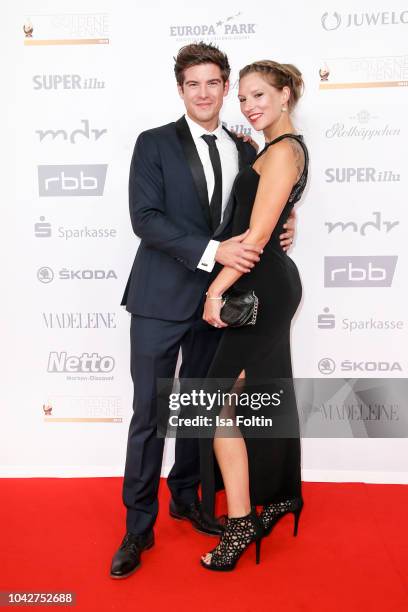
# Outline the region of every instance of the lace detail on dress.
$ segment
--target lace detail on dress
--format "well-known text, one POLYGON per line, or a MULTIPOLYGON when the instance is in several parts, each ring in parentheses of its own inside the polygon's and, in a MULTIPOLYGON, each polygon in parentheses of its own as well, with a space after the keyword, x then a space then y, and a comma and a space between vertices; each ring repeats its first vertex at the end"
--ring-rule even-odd
POLYGON ((301 197, 307 181, 308 175, 308 171, 309 157, 307 148, 303 140, 303 136, 301 135, 288 133, 280 136, 264 146, 266 147, 257 155, 256 160, 272 145, 284 139, 289 138, 297 142, 303 151, 304 157, 304 164, 303 171, 300 177, 293 187, 287 202, 289 204, 294 205, 301 197))

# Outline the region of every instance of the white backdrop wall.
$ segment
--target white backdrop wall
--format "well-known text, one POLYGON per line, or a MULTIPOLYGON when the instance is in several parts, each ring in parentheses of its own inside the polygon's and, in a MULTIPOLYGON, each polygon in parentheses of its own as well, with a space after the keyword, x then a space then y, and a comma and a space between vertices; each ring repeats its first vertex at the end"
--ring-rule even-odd
MULTIPOLYGON (((294 372, 297 377, 354 376, 407 377, 406 225, 408 50, 408 12, 404 3, 373 0, 272 3, 262 0, 250 4, 209 0, 205 3, 157 0, 142 5, 132 1, 9 1, 2 37, 5 87, 2 95, 4 178, 2 182, 3 222, 2 242, 4 294, 1 304, 3 390, 2 394, 1 476, 98 476, 123 474, 132 391, 129 369, 129 315, 119 305, 138 241, 132 233, 128 214, 127 189, 129 165, 135 139, 142 130, 176 120, 183 112, 173 76, 173 57, 181 46, 195 40, 213 41, 228 53, 232 65, 231 88, 221 116, 228 126, 249 130, 237 103, 237 70, 252 60, 267 58, 297 64, 304 76, 306 90, 295 117, 296 126, 305 137, 311 153, 310 184, 298 210, 297 237, 291 255, 299 267, 305 294, 293 325, 292 342, 294 372), (78 358, 93 354, 91 372, 78 358), (335 274, 334 286, 329 286, 333 268, 346 270, 335 274), (353 370, 343 375, 345 361, 353 370)), ((303 479, 378 482, 407 482, 408 462, 405 439, 303 439, 303 479)), ((172 462, 173 444, 166 447, 164 475, 172 462)), ((262 144, 262 134, 251 133, 262 144)))

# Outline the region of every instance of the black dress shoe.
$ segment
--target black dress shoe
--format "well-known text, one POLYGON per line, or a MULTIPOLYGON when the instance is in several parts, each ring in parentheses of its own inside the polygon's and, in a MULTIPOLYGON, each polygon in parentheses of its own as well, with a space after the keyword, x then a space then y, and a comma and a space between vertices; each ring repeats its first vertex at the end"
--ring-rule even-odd
POLYGON ((170 502, 169 512, 171 517, 180 520, 189 520, 194 529, 202 533, 219 537, 224 532, 224 526, 220 520, 212 520, 203 513, 201 505, 199 501, 194 502, 187 504, 181 502, 177 502, 172 498, 170 502))
POLYGON ((121 579, 130 576, 140 565, 141 555, 142 551, 149 549, 154 545, 154 537, 153 530, 144 535, 139 535, 127 532, 118 550, 115 554, 112 561, 110 576, 115 579, 121 579))

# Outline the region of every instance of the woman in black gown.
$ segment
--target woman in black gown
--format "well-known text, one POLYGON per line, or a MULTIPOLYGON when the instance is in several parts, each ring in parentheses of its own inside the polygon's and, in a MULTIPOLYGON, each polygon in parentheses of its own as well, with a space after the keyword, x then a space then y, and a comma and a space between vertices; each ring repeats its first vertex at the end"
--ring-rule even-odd
MULTIPOLYGON (((212 325, 226 328, 208 374, 206 383, 223 379, 235 380, 244 375, 246 389, 260 390, 259 380, 292 379, 290 348, 290 325, 301 298, 302 290, 297 266, 279 246, 279 235, 294 205, 301 197, 307 180, 308 154, 302 136, 295 133, 290 114, 302 92, 303 84, 301 74, 294 66, 265 60, 251 64, 240 70, 239 97, 241 110, 254 128, 263 131, 267 143, 252 165, 241 169, 234 184, 235 205, 233 223, 233 236, 250 229, 246 242, 259 245, 264 249, 260 260, 249 273, 243 275, 231 268, 223 267, 209 287, 203 318, 212 325), (255 325, 229 329, 219 316, 223 302, 222 295, 233 286, 241 291, 253 290, 259 299, 259 310, 255 325)), ((217 431, 214 439, 210 440, 202 457, 202 483, 203 507, 210 511, 213 507, 215 488, 213 449, 222 475, 228 503, 228 518, 224 533, 217 547, 202 557, 201 563, 205 568, 224 571, 233 569, 238 559, 251 542, 256 542, 258 563, 260 542, 282 516, 290 511, 295 515, 295 536, 299 517, 303 504, 301 490, 300 445, 299 436, 285 437, 247 437, 243 435, 224 437, 217 431), (256 515, 255 506, 263 505, 261 515, 256 515)), ((285 406, 296 413, 292 420, 298 423, 295 400, 285 406)), ((263 392, 269 386, 262 383, 263 392)))

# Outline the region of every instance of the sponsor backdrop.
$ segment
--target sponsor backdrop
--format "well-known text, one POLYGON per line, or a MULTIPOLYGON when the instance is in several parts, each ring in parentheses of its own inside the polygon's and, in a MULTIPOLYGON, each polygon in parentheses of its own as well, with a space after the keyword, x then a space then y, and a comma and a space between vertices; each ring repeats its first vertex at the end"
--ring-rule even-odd
MULTIPOLYGON (((406 3, 371 0, 279 3, 208 2, 204 5, 178 0, 158 0, 142 5, 132 2, 31 0, 9 3, 3 57, 10 59, 4 73, 3 103, 8 114, 2 140, 8 145, 2 168, 9 168, 3 181, 4 221, 8 231, 3 231, 4 297, 1 304, 4 327, 1 447, 1 476, 99 476, 123 474, 132 391, 129 369, 129 316, 119 304, 139 239, 132 234, 128 215, 127 188, 129 165, 135 139, 142 130, 172 121, 183 113, 173 74, 173 58, 180 46, 196 40, 214 41, 229 54, 232 66, 231 87, 221 118, 229 128, 252 133, 237 105, 238 69, 252 60, 268 58, 296 64, 303 73, 307 88, 295 116, 295 124, 306 140, 311 152, 311 180, 298 212, 297 238, 291 253, 301 272, 305 295, 293 326, 292 340, 294 372, 297 377, 407 377, 406 236, 408 217, 406 202, 407 176, 406 162, 408 82, 408 12, 406 3)), ((303 440, 303 475, 306 480, 360 480, 378 482, 407 482, 408 466, 404 438, 355 438, 303 440)), ((167 443, 163 474, 172 463, 173 442, 167 443)), ((251 133, 261 144, 263 135, 251 133)))

